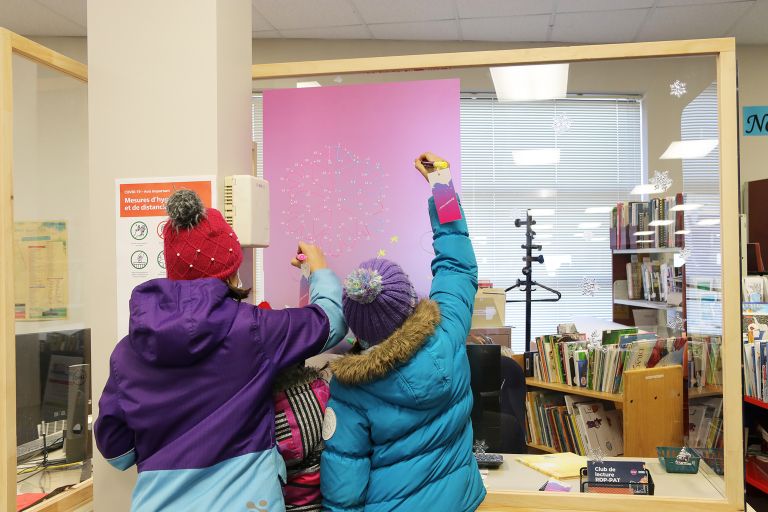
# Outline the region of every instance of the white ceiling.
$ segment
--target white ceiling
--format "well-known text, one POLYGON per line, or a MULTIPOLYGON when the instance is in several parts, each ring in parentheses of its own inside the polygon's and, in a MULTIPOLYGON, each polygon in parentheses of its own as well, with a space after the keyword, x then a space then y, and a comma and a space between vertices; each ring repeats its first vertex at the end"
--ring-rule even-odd
MULTIPOLYGON (((253 0, 253 38, 377 39, 595 43, 734 36, 742 44, 768 44, 768 0, 253 0)), ((0 25, 25 35, 42 36, 86 36, 86 0, 0 0, 0 25)))

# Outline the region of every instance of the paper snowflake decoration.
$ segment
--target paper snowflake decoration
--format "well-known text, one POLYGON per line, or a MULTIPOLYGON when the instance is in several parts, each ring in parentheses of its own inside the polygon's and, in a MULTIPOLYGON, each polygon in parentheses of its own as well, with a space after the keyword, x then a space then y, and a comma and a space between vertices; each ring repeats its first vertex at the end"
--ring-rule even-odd
POLYGON ((587 296, 594 297, 599 291, 600 287, 595 278, 591 277, 584 277, 582 280, 582 286, 581 284, 582 292, 582 296, 587 296))
POLYGON ((687 90, 686 83, 679 80, 676 80, 669 85, 670 89, 670 94, 678 98, 679 98, 686 94, 687 90))
POLYGON ((680 315, 675 314, 668 316, 667 323, 667 327, 674 330, 679 331, 685 330, 684 329, 685 320, 680 315))
POLYGON ((570 130, 572 125, 572 121, 570 119, 566 114, 562 113, 557 113, 553 118, 552 127, 555 133, 559 135, 564 133, 570 130))
POLYGON ((590 334, 588 338, 588 343, 592 345, 600 345, 601 343, 601 335, 600 331, 596 330, 595 330, 590 333, 590 334))
POLYGON ((680 259, 685 263, 691 258, 692 254, 692 252, 690 248, 686 247, 686 248, 681 249, 679 255, 680 259))
POLYGON ((605 456, 601 449, 599 447, 594 449, 590 448, 589 451, 588 456, 589 460, 591 460, 595 462, 602 462, 605 456))
POLYGON ((655 170, 653 176, 649 180, 649 184, 653 185, 655 190, 658 191, 655 193, 665 192, 672 186, 673 182, 669 175, 669 171, 661 171, 655 170))
POLYGON ((475 442, 473 446, 473 452, 478 454, 482 454, 486 453, 486 452, 489 447, 489 446, 485 441, 485 440, 480 439, 476 441, 475 442))

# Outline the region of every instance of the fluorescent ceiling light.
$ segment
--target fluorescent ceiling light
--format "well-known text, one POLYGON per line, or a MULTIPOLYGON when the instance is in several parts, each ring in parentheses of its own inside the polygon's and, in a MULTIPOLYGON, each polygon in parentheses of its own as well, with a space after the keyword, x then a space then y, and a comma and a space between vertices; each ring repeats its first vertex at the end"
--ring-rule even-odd
POLYGON ((527 65, 496 67, 491 67, 490 70, 497 98, 500 102, 511 101, 526 101, 565 98, 567 94, 567 88, 569 64, 545 64, 543 65, 527 65))
POLYGON ((696 210, 702 207, 703 205, 695 203, 686 203, 684 204, 676 205, 670 208, 670 211, 691 211, 696 210))
POLYGON ((720 219, 718 218, 707 218, 700 220, 697 224, 697 226, 710 226, 719 225, 720 223, 720 219))
POLYGON ((586 230, 599 228, 602 224, 599 222, 586 222, 578 224, 578 229, 586 230))
POLYGON ((516 165, 524 166, 525 165, 550 165, 559 163, 560 159, 560 149, 547 148, 545 149, 521 150, 512 152, 513 160, 516 165))
POLYGON ((676 141, 671 143, 664 153, 661 155, 660 159, 693 159, 706 157, 718 144, 718 139, 702 139, 698 140, 676 141))
POLYGON ((675 235, 687 235, 691 233, 691 231, 689 230, 679 230, 674 232, 675 235))
POLYGON ((672 220, 656 220, 649 223, 650 228, 651 227, 662 226, 667 226, 672 224, 675 222, 672 220))
POLYGON ((630 193, 632 195, 658 194, 663 192, 663 190, 652 184, 642 184, 634 187, 630 193))
POLYGON ((298 81, 296 87, 299 88, 321 87, 321 84, 317 81, 300 81, 299 83, 298 81))
POLYGON ((644 236, 655 235, 655 231, 639 231, 634 233, 634 236, 644 236))
POLYGON ((604 206, 600 207, 591 207, 586 209, 584 213, 589 214, 598 214, 611 213, 611 212, 614 207, 612 206, 604 206))
POLYGON ((649 240, 645 239, 643 240, 637 240, 636 243, 641 244, 649 243, 653 243, 655 241, 653 240, 649 240))
POLYGON ((553 209, 532 209, 528 210, 530 215, 535 216, 551 216, 555 214, 555 210, 553 209))

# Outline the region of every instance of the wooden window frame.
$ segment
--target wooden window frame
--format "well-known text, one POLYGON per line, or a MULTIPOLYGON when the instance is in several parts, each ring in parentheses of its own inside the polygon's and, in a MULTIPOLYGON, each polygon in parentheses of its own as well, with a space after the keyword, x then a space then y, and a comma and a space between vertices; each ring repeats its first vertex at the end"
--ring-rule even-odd
POLYGON ((552 511, 585 511, 618 512, 648 510, 672 510, 690 512, 734 512, 744 510, 744 488, 741 363, 740 245, 737 105, 735 39, 730 38, 536 48, 413 55, 259 64, 252 66, 252 80, 261 80, 347 74, 439 70, 526 64, 561 63, 692 56, 712 56, 716 57, 720 143, 721 242, 723 291, 723 376, 724 420, 725 498, 720 500, 705 500, 667 497, 591 495, 574 493, 548 493, 516 491, 490 491, 479 510, 519 511, 547 510, 552 511))
MULTIPOLYGON (((0 455, 0 510, 16 510, 16 400, 15 341, 13 252, 13 184, 13 54, 18 55, 87 83, 87 66, 31 40, 0 27, 0 370, 0 455)), ((88 479, 65 492, 30 509, 30 512, 55 512, 71 510, 92 500, 92 479, 88 479)))

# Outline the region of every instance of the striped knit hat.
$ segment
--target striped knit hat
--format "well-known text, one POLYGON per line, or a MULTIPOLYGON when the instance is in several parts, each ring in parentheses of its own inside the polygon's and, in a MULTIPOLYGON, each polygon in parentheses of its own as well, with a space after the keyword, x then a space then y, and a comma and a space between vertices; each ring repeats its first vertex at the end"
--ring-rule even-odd
POLYGON ((408 277, 399 265, 386 259, 372 259, 364 262, 344 280, 343 311, 349 327, 357 337, 362 347, 366 348, 379 343, 391 335, 414 311, 417 299, 414 288, 408 277))

